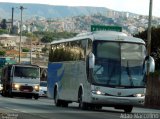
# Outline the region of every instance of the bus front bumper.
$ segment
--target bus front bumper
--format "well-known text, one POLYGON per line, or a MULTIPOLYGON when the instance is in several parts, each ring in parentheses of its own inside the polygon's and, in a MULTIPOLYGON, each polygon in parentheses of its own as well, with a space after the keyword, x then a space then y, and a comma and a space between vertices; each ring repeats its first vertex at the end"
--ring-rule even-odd
POLYGON ((112 96, 108 96, 102 95, 92 94, 91 99, 91 103, 95 104, 106 105, 130 105, 143 106, 144 104, 145 97, 144 96, 142 97, 122 97, 112 96))

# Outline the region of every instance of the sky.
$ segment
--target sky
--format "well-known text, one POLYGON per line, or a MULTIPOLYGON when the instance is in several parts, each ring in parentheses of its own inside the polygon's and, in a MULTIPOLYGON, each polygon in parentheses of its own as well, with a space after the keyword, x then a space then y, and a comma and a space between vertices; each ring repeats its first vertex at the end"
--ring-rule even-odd
MULTIPOLYGON (((38 3, 43 4, 56 5, 73 6, 89 6, 100 7, 104 7, 115 10, 119 11, 130 12, 139 14, 144 15, 148 15, 149 13, 149 1, 151 0, 0 0, 0 2, 4 2, 19 3, 38 3)), ((152 15, 155 16, 160 17, 160 0, 153 0, 153 2, 152 15)))

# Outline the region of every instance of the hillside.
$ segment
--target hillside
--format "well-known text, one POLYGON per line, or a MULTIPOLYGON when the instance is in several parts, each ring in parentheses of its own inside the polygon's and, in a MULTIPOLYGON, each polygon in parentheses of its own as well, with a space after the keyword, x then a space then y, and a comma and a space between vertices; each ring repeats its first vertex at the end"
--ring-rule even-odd
POLYGON ((98 13, 102 14, 106 14, 109 9, 102 7, 78 7, 60 6, 49 5, 39 4, 28 4, 10 3, 4 3, 0 2, 0 18, 7 18, 5 19, 11 18, 11 14, 12 8, 13 7, 15 8, 14 13, 14 14, 17 19, 20 15, 20 10, 18 10, 19 6, 23 5, 24 8, 26 8, 23 12, 24 19, 25 18, 31 18, 33 16, 39 16, 47 18, 55 18, 68 17, 72 16, 87 15, 98 14, 98 13))

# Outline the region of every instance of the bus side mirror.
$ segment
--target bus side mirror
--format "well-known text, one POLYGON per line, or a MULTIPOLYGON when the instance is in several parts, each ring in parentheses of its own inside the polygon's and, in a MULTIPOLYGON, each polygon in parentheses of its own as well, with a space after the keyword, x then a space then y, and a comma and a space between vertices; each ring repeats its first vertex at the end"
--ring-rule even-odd
POLYGON ((145 60, 145 65, 146 69, 145 67, 147 73, 147 69, 149 65, 149 72, 151 73, 152 71, 152 74, 155 70, 155 62, 153 58, 154 57, 148 56, 147 56, 145 60))
POLYGON ((89 55, 89 68, 92 69, 94 68, 95 62, 95 55, 91 52, 89 55))
POLYGON ((47 76, 46 72, 42 73, 42 77, 41 75, 42 78, 46 78, 47 76))

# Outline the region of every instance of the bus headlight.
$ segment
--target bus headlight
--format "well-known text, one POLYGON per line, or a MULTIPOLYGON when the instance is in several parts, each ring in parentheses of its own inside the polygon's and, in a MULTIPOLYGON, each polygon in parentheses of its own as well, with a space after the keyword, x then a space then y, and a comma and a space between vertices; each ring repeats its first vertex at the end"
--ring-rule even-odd
POLYGON ((146 95, 142 94, 134 94, 135 97, 144 97, 146 95))
POLYGON ((98 90, 96 91, 92 91, 93 94, 101 95, 105 95, 106 94, 98 90))
POLYGON ((34 86, 34 89, 37 91, 39 91, 39 85, 35 85, 37 86, 34 86))

